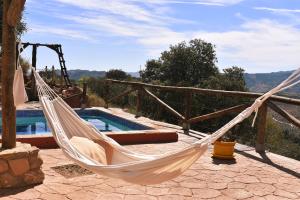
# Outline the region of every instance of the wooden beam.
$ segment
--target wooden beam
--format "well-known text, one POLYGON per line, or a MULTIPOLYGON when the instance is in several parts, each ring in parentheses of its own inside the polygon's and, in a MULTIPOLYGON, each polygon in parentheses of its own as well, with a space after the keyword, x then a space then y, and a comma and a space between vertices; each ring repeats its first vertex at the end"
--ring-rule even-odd
POLYGON ((196 123, 198 122, 207 120, 221 117, 222 116, 233 113, 237 113, 242 111, 249 107, 249 104, 244 104, 240 105, 228 108, 211 113, 207 114, 192 118, 187 121, 190 123, 196 123))
POLYGON ((267 104, 268 104, 268 105, 271 109, 279 114, 286 119, 291 123, 300 128, 300 120, 295 117, 275 104, 269 101, 267 104))
MULTIPOLYGON (((116 83, 125 85, 138 86, 163 90, 170 91, 185 92, 189 92, 201 94, 206 95, 215 95, 215 96, 219 95, 231 97, 242 97, 253 98, 257 98, 263 95, 263 93, 244 92, 238 91, 232 91, 216 90, 199 88, 189 87, 184 87, 166 86, 156 85, 139 82, 133 82, 116 80, 106 79, 111 83, 116 83)), ((300 99, 296 99, 282 96, 272 95, 269 99, 273 101, 279 102, 296 105, 300 105, 300 99)))
MULTIPOLYGON (((24 8, 25 2, 27 0, 11 0, 11 2, 9 6, 9 8, 7 12, 7 22, 9 26, 16 27, 19 22, 21 18, 22 12, 24 8)), ((5 19, 4 17, 3 19, 5 19)))
POLYGON ((185 110, 184 117, 185 119, 182 125, 182 127, 184 131, 185 134, 189 134, 190 124, 188 120, 190 119, 191 113, 192 96, 192 93, 190 92, 186 92, 185 95, 185 110))
POLYGON ((136 107, 136 113, 135 117, 139 117, 142 116, 141 110, 142 96, 142 92, 143 92, 142 88, 138 88, 137 91, 136 107))
POLYGON ((257 136, 256 146, 255 148, 256 152, 263 153, 265 150, 265 145, 266 129, 267 115, 267 111, 268 107, 267 106, 267 102, 263 103, 261 107, 259 108, 258 115, 257 136))
POLYGON ((165 108, 173 114, 180 119, 184 121, 185 120, 184 116, 183 116, 171 107, 156 96, 148 90, 144 88, 144 91, 151 97, 155 100, 165 108))
POLYGON ((2 81, 2 148, 14 148, 16 145, 16 109, 14 104, 13 91, 13 85, 14 75, 16 67, 16 37, 15 28, 9 25, 6 19, 8 12, 9 7, 12 1, 10 0, 3 0, 3 10, 2 33, 2 48, 3 52, 2 59, 2 71, 1 75, 2 81))
POLYGON ((132 92, 136 90, 137 89, 131 89, 133 88, 129 89, 128 89, 122 93, 114 97, 113 97, 105 102, 107 103, 107 104, 115 100, 127 95, 132 92))

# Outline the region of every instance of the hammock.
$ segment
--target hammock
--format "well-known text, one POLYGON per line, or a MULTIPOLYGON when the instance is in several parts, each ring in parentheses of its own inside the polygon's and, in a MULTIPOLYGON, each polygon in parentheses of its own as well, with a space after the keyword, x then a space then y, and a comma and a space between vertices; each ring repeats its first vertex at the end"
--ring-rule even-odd
POLYGON ((192 144, 185 148, 175 151, 159 155, 146 155, 137 153, 129 150, 121 145, 98 130, 95 126, 79 117, 43 80, 37 72, 33 70, 36 81, 38 93, 45 117, 52 132, 53 136, 65 155, 73 161, 82 167, 105 176, 121 179, 125 181, 137 184, 157 184, 174 178, 180 175, 187 169, 208 149, 208 145, 212 143, 222 136, 235 125, 241 122, 248 117, 254 112, 258 113, 258 108, 272 95, 298 83, 297 79, 300 77, 300 68, 291 75, 291 76, 276 87, 260 97, 256 99, 254 103, 221 128, 209 136, 192 144), (92 141, 97 139, 97 144, 92 141))
MULTIPOLYGON (((15 107, 19 107, 23 105, 24 105, 25 102, 29 100, 28 99, 25 88, 24 81, 23 72, 22 68, 20 64, 19 57, 17 57, 17 67, 16 71, 14 75, 13 89, 14 99, 14 103, 15 107)), ((19 53, 20 51, 21 45, 19 43, 18 48, 19 53)))

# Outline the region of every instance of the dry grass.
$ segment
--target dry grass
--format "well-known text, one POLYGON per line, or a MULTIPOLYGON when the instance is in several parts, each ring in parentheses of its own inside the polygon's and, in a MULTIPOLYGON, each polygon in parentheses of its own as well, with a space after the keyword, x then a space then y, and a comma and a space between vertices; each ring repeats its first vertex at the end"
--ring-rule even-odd
POLYGON ((104 107, 105 105, 105 101, 100 97, 95 94, 92 93, 88 95, 89 97, 89 106, 94 107, 104 107))

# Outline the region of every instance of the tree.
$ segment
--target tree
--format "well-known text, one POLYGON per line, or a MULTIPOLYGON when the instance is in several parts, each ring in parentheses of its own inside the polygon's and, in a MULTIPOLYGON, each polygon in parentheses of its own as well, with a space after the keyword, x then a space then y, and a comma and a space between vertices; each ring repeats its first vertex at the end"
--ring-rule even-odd
POLYGON ((218 73, 218 69, 216 65, 217 60, 215 50, 215 46, 210 43, 204 41, 200 39, 195 39, 188 42, 190 43, 182 42, 173 46, 167 51, 162 52, 161 57, 157 60, 151 60, 147 61, 145 70, 141 71, 140 73, 143 81, 148 82, 156 81, 158 80, 163 83, 173 85, 192 86, 200 84, 209 77, 214 76, 218 73))
POLYGON ((112 69, 107 72, 106 73, 106 78, 111 79, 124 80, 130 77, 127 73, 120 69, 112 69))
MULTIPOLYGON (((27 25, 25 21, 24 20, 23 16, 24 10, 22 12, 22 16, 20 21, 16 27, 16 35, 17 39, 20 39, 23 33, 24 34, 27 30, 27 25)), ((0 44, 2 44, 2 26, 3 18, 2 20, 3 16, 3 0, 0 0, 0 29, 1 27, 0 34, 0 44)))

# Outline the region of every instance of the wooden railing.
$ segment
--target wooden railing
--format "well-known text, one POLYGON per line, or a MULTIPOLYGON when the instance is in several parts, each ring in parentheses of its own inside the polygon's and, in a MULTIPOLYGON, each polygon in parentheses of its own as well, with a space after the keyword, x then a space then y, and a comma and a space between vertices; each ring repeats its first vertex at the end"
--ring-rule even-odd
MULTIPOLYGON (((120 94, 109 99, 105 99, 107 109, 109 104, 116 100, 121 98, 133 92, 137 91, 136 112, 137 117, 141 116, 141 100, 142 94, 149 96, 181 121, 184 132, 188 133, 190 128, 190 124, 206 121, 206 120, 218 118, 233 113, 238 113, 247 108, 251 104, 243 104, 228 108, 223 109, 215 112, 195 117, 191 117, 192 94, 198 94, 214 96, 234 97, 255 99, 263 95, 263 93, 259 93, 235 91, 230 91, 206 89, 201 88, 187 87, 164 86, 149 84, 140 82, 118 81, 120 80, 105 79, 105 86, 107 95, 109 92, 110 85, 115 84, 119 84, 127 86, 129 88, 120 94), (150 89, 165 91, 177 92, 184 96, 185 100, 184 107, 184 115, 178 112, 150 91, 150 89)), ((256 147, 256 151, 261 152, 265 150, 264 146, 265 140, 266 123, 268 107, 285 118, 291 123, 300 128, 300 120, 297 119, 292 115, 278 106, 273 102, 277 102, 294 105, 300 105, 300 99, 289 98, 281 96, 273 95, 259 108, 258 119, 256 147)))

